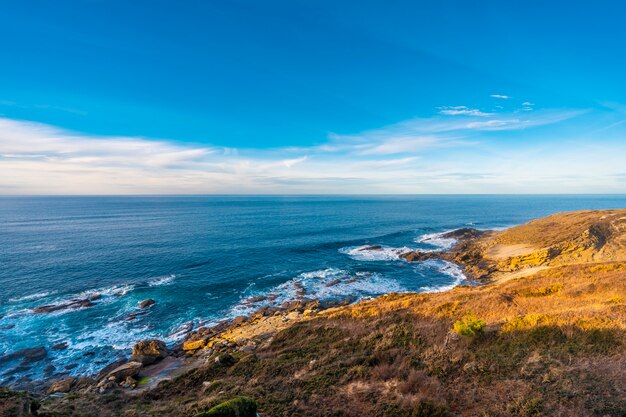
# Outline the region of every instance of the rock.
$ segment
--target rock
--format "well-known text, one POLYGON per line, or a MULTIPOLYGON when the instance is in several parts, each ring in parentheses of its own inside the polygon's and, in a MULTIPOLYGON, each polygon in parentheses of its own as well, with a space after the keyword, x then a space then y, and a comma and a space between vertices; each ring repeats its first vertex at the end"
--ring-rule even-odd
POLYGON ((151 299, 147 299, 147 300, 142 301, 139 303, 139 307, 143 309, 146 308, 147 308, 155 304, 156 303, 155 300, 151 299))
POLYGON ((219 354, 215 359, 215 363, 222 366, 230 366, 234 365, 236 361, 234 357, 227 353, 223 354, 219 354))
POLYGON ((100 380, 104 378, 112 371, 127 362, 127 358, 118 358, 117 360, 109 364, 100 370, 100 371, 96 377, 97 380, 100 380))
POLYGON ((75 309, 82 308, 91 307, 95 305, 92 301, 100 298, 100 295, 95 295, 88 298, 79 300, 73 300, 69 302, 61 304, 53 305, 45 305, 36 307, 31 311, 36 314, 48 313, 62 310, 71 309, 75 309))
POLYGON ((182 349, 185 351, 193 351, 201 348, 205 346, 206 344, 206 340, 204 339, 201 339, 197 340, 189 340, 185 342, 184 343, 182 349))
POLYGON ((165 342, 155 339, 150 340, 141 341, 134 346, 133 351, 132 361, 140 362, 144 365, 150 365, 167 356, 167 348, 165 342))
POLYGON ((107 376, 107 379, 115 381, 119 381, 124 380, 129 377, 134 377, 138 375, 143 365, 140 362, 132 361, 113 369, 107 376))
POLYGON ((56 344, 51 347, 52 350, 63 350, 67 349, 68 345, 67 342, 61 342, 56 344))
POLYGON ((91 378, 87 377, 80 377, 74 382, 73 387, 72 387, 75 391, 84 389, 92 386, 95 385, 95 380, 91 378))
POLYGON ((35 348, 30 348, 19 350, 15 352, 0 357, 0 364, 11 361, 21 359, 21 364, 28 364, 40 361, 44 359, 47 355, 47 350, 43 347, 37 347, 35 348))
POLYGON ((47 392, 48 394, 61 393, 68 393, 71 389, 73 385, 76 381, 76 378, 72 377, 68 377, 57 381, 53 383, 50 387, 47 392))
POLYGON ((37 411, 39 407, 39 404, 35 398, 30 394, 26 392, 18 392, 9 390, 8 388, 0 387, 0 415, 3 416, 29 417, 38 415, 37 411))
POLYGON ((382 248, 382 246, 378 245, 370 245, 372 246, 368 246, 358 249, 360 251, 368 251, 381 250, 382 248))
POLYGON ((56 367, 54 365, 50 364, 44 368, 44 377, 48 378, 56 371, 56 367))
POLYGON ((135 319, 139 316, 140 316, 144 315, 148 313, 148 311, 137 311, 139 312, 130 313, 126 318, 127 321, 131 321, 135 319))
POLYGON ((247 317, 245 316, 236 316, 232 321, 232 325, 235 326, 245 323, 247 321, 247 317))

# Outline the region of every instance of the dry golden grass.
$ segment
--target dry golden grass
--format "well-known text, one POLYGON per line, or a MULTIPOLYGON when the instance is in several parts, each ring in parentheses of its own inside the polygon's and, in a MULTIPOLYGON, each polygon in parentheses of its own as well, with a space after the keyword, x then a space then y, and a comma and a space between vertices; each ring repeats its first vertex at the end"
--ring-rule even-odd
MULTIPOLYGON (((48 405, 61 415, 92 416, 95 409, 100 416, 189 416, 241 394, 256 399, 261 416, 431 417, 442 416, 626 416, 626 265, 620 249, 626 235, 622 225, 626 210, 558 215, 488 237, 498 244, 560 245, 578 239, 592 225, 603 228, 607 241, 591 250, 599 252, 609 243, 615 260, 580 258, 575 262, 535 269, 531 275, 515 277, 488 285, 458 287, 445 293, 421 294, 391 294, 349 306, 325 310, 313 318, 291 324, 253 353, 237 353, 237 363, 229 368, 210 363, 138 396, 81 396, 48 405), (473 334, 461 328, 483 321, 473 334)), ((466 249, 473 251, 469 259, 481 263, 480 251, 491 244, 481 241, 466 249)))

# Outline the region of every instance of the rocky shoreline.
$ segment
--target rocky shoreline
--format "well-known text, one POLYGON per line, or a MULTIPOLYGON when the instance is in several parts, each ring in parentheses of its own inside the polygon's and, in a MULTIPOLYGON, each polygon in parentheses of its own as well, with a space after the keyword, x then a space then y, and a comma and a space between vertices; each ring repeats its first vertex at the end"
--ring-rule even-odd
MULTIPOLYGON (((623 306, 626 265, 626 210, 561 214, 500 232, 460 229, 440 235, 458 242, 448 250, 438 252, 410 251, 398 255, 409 262, 441 259, 462 266, 469 281, 493 285, 460 287, 447 292, 428 294, 391 294, 357 303, 349 299, 331 304, 304 298, 304 292, 295 300, 276 307, 264 306, 251 314, 192 330, 173 347, 155 339, 137 342, 130 357, 113 362, 91 378, 66 377, 41 384, 35 394, 0 393, 25 410, 41 399, 48 417, 50 410, 74 410, 76 397, 83 403, 132 402, 137 417, 156 413, 136 411, 155 401, 176 415, 190 416, 245 393, 255 397, 270 415, 323 415, 328 397, 333 409, 342 408, 345 397, 380 415, 414 415, 379 409, 385 404, 370 399, 387 398, 393 392, 394 407, 406 407, 409 403, 441 416, 451 416, 476 405, 467 415, 477 415, 487 406, 496 411, 494 415, 520 415, 520 407, 536 407, 534 394, 549 381, 557 386, 544 392, 541 400, 554 406, 564 400, 556 394, 568 388, 568 379, 559 375, 575 371, 587 376, 584 394, 591 405, 599 402, 606 416, 620 408, 619 391, 599 400, 594 392, 595 385, 614 384, 621 372, 596 372, 586 362, 597 361, 597 369, 625 369, 620 360, 624 323, 619 307, 623 306), (512 380, 520 387, 519 400, 509 399, 512 380), (499 382, 501 392, 495 393, 481 378, 499 382), (288 392, 289 402, 281 398, 282 387, 301 387, 288 392), (178 406, 173 401, 191 401, 189 406, 178 406), (418 390, 408 404, 405 396, 418 390), (338 383, 342 389, 327 390, 338 383), (423 394, 420 387, 431 387, 423 394), (475 405, 477 396, 483 404, 475 405)), ((592 406, 569 401, 563 412, 555 415, 573 415, 592 406)), ((36 362, 46 355, 40 348, 21 352, 25 360, 36 362)), ((365 248, 375 252, 376 245, 365 248)))

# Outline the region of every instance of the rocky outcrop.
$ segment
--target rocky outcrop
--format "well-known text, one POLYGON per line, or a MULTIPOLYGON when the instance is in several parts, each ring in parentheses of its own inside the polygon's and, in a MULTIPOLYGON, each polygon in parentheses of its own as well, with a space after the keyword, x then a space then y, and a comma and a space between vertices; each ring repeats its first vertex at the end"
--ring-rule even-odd
POLYGON ((49 305, 44 305, 36 307, 32 310, 33 313, 38 314, 48 313, 65 310, 92 307, 96 304, 92 301, 95 301, 101 298, 101 295, 97 294, 83 299, 73 300, 64 303, 49 305))
POLYGON ((167 349, 166 345, 163 341, 155 339, 149 340, 141 341, 134 346, 131 361, 140 362, 143 366, 152 364, 166 357, 167 355, 167 349))
POLYGON ((126 379, 129 377, 136 377, 139 373, 143 365, 139 362, 135 361, 131 361, 116 368, 109 372, 106 377, 106 380, 118 382, 126 379))
POLYGON ((61 393, 69 393, 77 378, 72 377, 68 377, 54 382, 50 387, 47 392, 48 394, 61 393))

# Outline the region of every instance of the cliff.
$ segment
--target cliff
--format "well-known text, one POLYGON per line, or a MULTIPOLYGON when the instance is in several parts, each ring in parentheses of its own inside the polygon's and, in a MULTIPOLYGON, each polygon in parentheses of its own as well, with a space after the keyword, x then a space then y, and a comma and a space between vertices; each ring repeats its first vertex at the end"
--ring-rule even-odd
POLYGON ((440 254, 406 254, 407 261, 437 256, 460 263, 471 277, 488 285, 461 286, 447 292, 424 294, 392 294, 346 306, 323 309, 320 305, 295 305, 288 311, 262 311, 253 317, 193 336, 182 349, 198 361, 196 367, 149 390, 115 388, 102 394, 86 389, 40 401, 39 416, 153 416, 242 415, 234 412, 239 402, 252 410, 255 402, 260 416, 623 416, 626 411, 626 209, 558 214, 501 232, 464 231, 457 236, 461 242, 449 252, 440 254), (208 410, 222 403, 217 412, 208 410))

